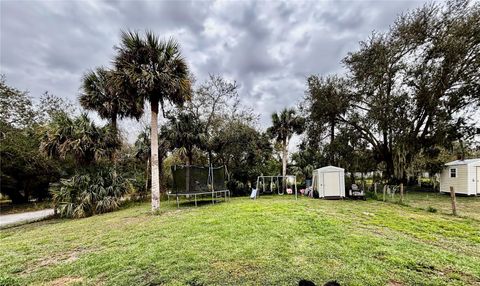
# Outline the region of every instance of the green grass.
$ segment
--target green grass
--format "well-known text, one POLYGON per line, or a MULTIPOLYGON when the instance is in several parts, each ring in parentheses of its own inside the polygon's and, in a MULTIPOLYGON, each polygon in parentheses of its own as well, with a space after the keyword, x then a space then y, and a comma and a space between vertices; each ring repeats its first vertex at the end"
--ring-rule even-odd
POLYGON ((455 217, 438 212, 432 213, 422 209, 377 201, 331 201, 300 198, 297 202, 291 197, 262 197, 255 201, 239 197, 226 203, 176 209, 174 203, 163 203, 161 214, 151 215, 147 203, 137 204, 116 212, 77 220, 51 220, 0 231, 0 282, 39 285, 296 285, 300 279, 309 279, 320 285, 329 280, 337 280, 343 285, 476 285, 480 283, 480 221, 471 217, 455 217))
MULTIPOLYGON (((424 209, 428 209, 430 207, 437 209, 439 213, 448 214, 452 214, 450 194, 446 194, 427 192, 407 192, 405 199, 405 203, 411 206, 424 209)), ((473 218, 480 221, 480 197, 466 196, 456 195, 457 207, 458 216, 473 218)))

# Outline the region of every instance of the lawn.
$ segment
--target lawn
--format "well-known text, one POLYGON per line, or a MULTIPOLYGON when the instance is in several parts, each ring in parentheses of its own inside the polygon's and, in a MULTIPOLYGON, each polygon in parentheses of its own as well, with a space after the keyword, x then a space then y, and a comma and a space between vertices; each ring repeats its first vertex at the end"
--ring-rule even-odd
MULTIPOLYGON (((255 201, 244 198, 234 198, 230 202, 196 207, 184 206, 177 210, 173 202, 162 204, 162 212, 157 215, 150 214, 148 203, 136 204, 117 212, 76 220, 51 220, 0 231, 0 276, 3 282, 40 285, 297 285, 300 279, 307 279, 321 285, 329 280, 336 280, 345 285, 480 285, 480 221, 473 217, 453 217, 442 212, 432 213, 419 208, 371 200, 365 201, 330 201, 276 196, 262 197, 255 201)), ((472 198, 472 203, 478 203, 478 198, 472 198)))
MULTIPOLYGON (((429 192, 407 192, 405 199, 405 203, 413 207, 419 207, 417 208, 427 209, 430 207, 436 209, 439 213, 446 214, 452 214, 450 194, 443 194, 436 192, 435 193, 429 192)), ((473 218, 480 221, 480 197, 464 196, 458 195, 456 196, 457 208, 457 212, 459 216, 473 218)))

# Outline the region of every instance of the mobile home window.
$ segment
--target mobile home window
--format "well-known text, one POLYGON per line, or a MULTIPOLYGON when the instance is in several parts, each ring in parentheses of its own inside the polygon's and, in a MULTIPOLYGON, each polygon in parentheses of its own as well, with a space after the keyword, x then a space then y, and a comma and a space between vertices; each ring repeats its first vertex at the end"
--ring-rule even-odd
POLYGON ((456 178, 457 176, 456 177, 457 173, 457 169, 455 168, 451 168, 450 171, 450 178, 456 178))

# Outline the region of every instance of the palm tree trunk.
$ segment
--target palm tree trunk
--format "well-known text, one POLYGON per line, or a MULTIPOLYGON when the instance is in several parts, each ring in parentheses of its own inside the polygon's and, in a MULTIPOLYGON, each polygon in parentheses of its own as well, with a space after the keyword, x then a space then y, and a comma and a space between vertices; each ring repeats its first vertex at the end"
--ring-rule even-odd
POLYGON ((146 172, 146 176, 145 189, 145 193, 147 192, 148 188, 149 172, 150 162, 150 158, 147 159, 146 172))
MULTIPOLYGON (((113 150, 113 151, 110 158, 113 163, 113 175, 115 179, 117 176, 117 150, 113 150)), ((116 137, 118 133, 117 124, 117 116, 116 114, 111 117, 111 127, 113 130, 116 137)))
POLYGON ((157 211, 160 207, 160 191, 159 172, 158 149, 158 107, 159 103, 154 99, 151 103, 151 189, 152 193, 151 197, 152 211, 157 211))
POLYGON ((330 146, 329 150, 330 154, 330 165, 334 166, 335 164, 334 159, 333 144, 333 143, 335 139, 335 121, 333 120, 331 120, 330 127, 330 146))
POLYGON ((118 129, 117 128, 117 116, 116 114, 112 116, 111 119, 111 126, 112 128, 115 132, 116 133, 118 129))
POLYGON ((193 155, 191 151, 189 151, 191 150, 187 151, 187 155, 186 166, 187 166, 186 173, 186 191, 189 192, 190 192, 190 178, 191 174, 190 171, 190 167, 192 163, 192 159, 193 155))
POLYGON ((286 191, 286 178, 285 178, 287 171, 287 167, 288 149, 288 140, 287 138, 284 142, 282 158, 282 177, 283 175, 282 182, 282 188, 283 192, 286 191))
POLYGON ((287 167, 288 148, 288 142, 289 141, 285 140, 283 145, 282 163, 282 176, 284 176, 286 175, 287 167))
POLYGON ((161 156, 159 156, 159 182, 160 194, 161 194, 166 192, 165 187, 164 177, 163 168, 164 158, 161 156))

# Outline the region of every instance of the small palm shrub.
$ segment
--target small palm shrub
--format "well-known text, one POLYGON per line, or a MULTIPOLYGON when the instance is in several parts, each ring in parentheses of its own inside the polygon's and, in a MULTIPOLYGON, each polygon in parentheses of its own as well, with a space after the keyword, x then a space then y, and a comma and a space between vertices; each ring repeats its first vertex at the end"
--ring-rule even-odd
POLYGON ((61 180, 60 185, 52 190, 54 202, 61 217, 76 218, 87 217, 96 214, 108 212, 118 209, 124 197, 130 188, 128 183, 122 176, 117 174, 111 168, 99 169, 94 173, 77 174, 70 178, 61 180))

